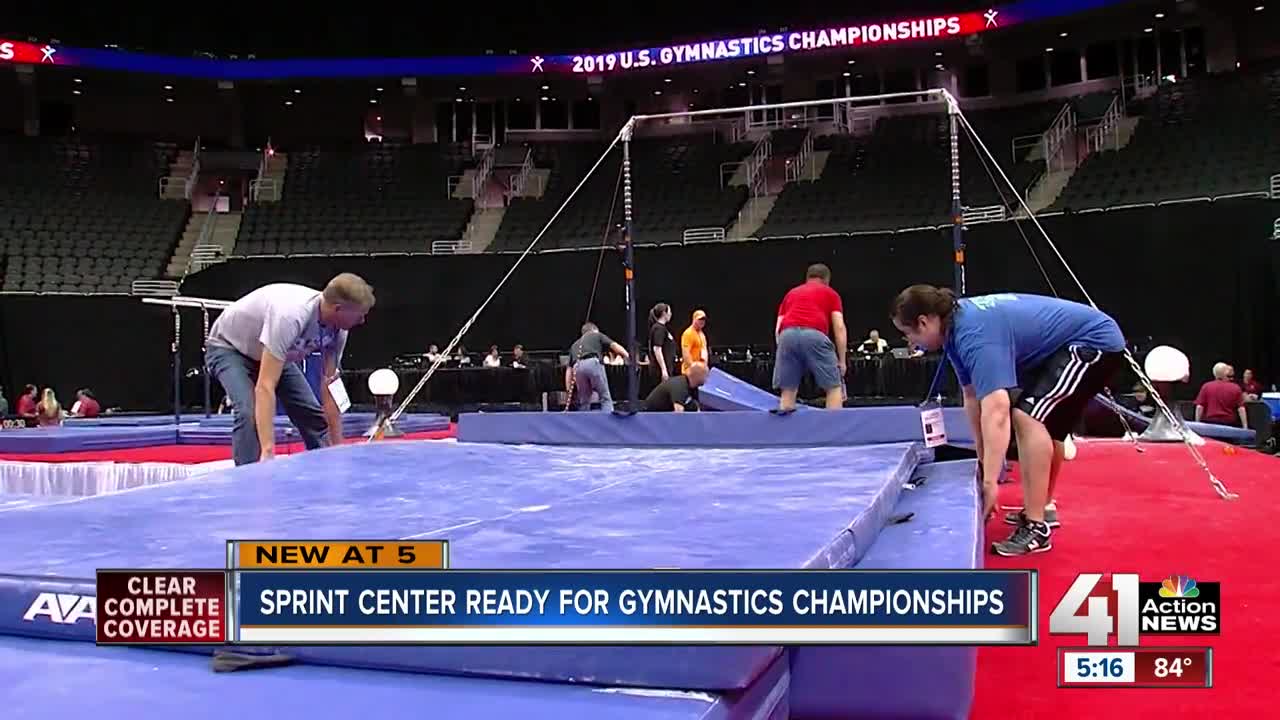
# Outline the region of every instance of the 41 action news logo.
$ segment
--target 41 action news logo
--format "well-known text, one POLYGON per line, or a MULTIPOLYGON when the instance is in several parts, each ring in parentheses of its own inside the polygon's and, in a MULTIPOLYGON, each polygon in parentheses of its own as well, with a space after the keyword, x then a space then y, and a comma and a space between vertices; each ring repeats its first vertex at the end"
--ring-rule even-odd
POLYGON ((1080 574, 1050 615, 1050 634, 1087 634, 1089 645, 1107 645, 1109 636, 1115 634, 1119 646, 1137 646, 1140 634, 1189 635, 1201 634, 1220 635, 1221 588, 1219 582, 1199 582, 1188 576, 1172 575, 1159 582, 1142 582, 1137 574, 1114 574, 1106 584, 1101 574, 1080 574))

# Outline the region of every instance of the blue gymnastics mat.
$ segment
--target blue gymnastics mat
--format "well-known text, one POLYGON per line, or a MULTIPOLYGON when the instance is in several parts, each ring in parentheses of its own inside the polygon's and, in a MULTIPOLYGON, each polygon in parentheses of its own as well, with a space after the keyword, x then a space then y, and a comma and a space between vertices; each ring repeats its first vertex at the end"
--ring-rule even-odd
MULTIPOLYGON (((916 720, 968 720, 973 699, 977 652, 975 647, 889 647, 801 647, 790 649, 793 679, 792 717, 798 720, 853 717, 867 719, 912 718, 916 720)), ((974 477, 976 461, 968 460, 922 465, 916 475, 925 482, 914 490, 904 490, 893 512, 895 518, 911 514, 907 521, 886 526, 857 566, 861 569, 982 569, 984 554, 984 529, 980 517, 980 497, 974 477)))
MULTIPOLYGON (((884 406, 801 412, 780 416, 758 411, 675 413, 638 413, 630 416, 601 412, 527 412, 462 414, 458 419, 458 441, 468 443, 635 447, 813 447, 924 441, 919 409, 908 406, 884 406)), ((973 442, 968 423, 961 408, 948 408, 943 412, 949 441, 954 443, 973 442)))
MULTIPOLYGON (((1252 446, 1256 443, 1256 432, 1251 429, 1225 426, 1208 423, 1183 420, 1187 427, 1193 432, 1204 437, 1215 439, 1232 444, 1252 446)), ((1102 395, 1097 395, 1091 403, 1114 412, 1122 414, 1130 425, 1134 432, 1141 432, 1147 429, 1152 420, 1123 406, 1102 395)))
POLYGON ((787 720, 789 672, 785 658, 778 658, 746 692, 714 695, 694 692, 632 692, 616 688, 378 672, 299 665, 266 671, 219 674, 210 671, 208 659, 186 654, 137 649, 97 647, 86 643, 47 642, 0 637, 0 697, 5 697, 5 718, 22 719, 70 718, 92 715, 98 720, 132 720, 136 718, 185 717, 194 720, 223 720, 231 713, 247 713, 279 720, 348 720, 358 718, 421 720, 428 718, 506 718, 530 720, 787 720))
MULTIPOLYGON (((93 640, 91 619, 64 626, 44 617, 23 618, 40 592, 88 593, 96 567, 219 567, 225 563, 224 539, 335 537, 449 538, 455 567, 560 568, 670 567, 695 568, 810 568, 854 566, 871 546, 913 470, 930 455, 917 443, 798 449, 700 449, 574 448, 403 442, 337 447, 209 474, 197 482, 159 485, 133 491, 0 511, 0 533, 7 539, 0 580, 0 634, 93 640)), ((388 647, 376 648, 289 648, 295 658, 319 664, 571 682, 586 679, 610 685, 725 691, 746 689, 783 650, 775 647, 477 648, 388 647)))
POLYGON ((76 426, 46 427, 22 429, 0 433, 0 453, 40 454, 122 449, 176 444, 178 434, 177 428, 171 424, 166 426, 120 426, 90 427, 76 426))
MULTIPOLYGON (((172 416, 126 416, 121 418, 76 420, 59 427, 20 429, 0 433, 0 453, 43 454, 123 449, 179 444, 194 445, 231 445, 233 416, 228 414, 206 418, 201 415, 182 416, 184 421, 175 427, 172 416)), ((447 430, 451 423, 447 416, 432 414, 406 414, 396 422, 397 428, 406 433, 447 430)), ((349 413, 343 416, 343 431, 346 438, 359 437, 372 426, 375 416, 371 413, 349 413)), ((297 441, 299 436, 287 417, 275 417, 276 442, 283 443, 297 441)))
MULTIPOLYGON (((779 397, 717 368, 712 368, 708 374, 707 381, 699 390, 699 403, 706 409, 721 411, 768 411, 779 407, 779 397)), ((814 409, 804 405, 797 405, 797 411, 810 411, 814 409)))

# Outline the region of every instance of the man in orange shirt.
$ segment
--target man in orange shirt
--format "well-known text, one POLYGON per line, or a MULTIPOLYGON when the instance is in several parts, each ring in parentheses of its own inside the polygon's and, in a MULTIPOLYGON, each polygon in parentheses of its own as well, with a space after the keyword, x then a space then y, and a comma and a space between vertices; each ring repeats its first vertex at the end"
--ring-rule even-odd
POLYGON ((702 363, 710 367, 709 351, 704 330, 707 314, 700 309, 693 312, 691 325, 682 333, 681 342, 682 351, 681 356, 683 374, 688 374, 694 363, 702 363))

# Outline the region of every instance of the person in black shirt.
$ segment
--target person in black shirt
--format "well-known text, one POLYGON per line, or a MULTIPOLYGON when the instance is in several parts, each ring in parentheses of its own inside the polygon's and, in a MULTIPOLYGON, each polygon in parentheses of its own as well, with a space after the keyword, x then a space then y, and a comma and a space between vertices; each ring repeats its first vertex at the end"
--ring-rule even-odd
POLYGON ((582 335, 570 348, 570 360, 573 370, 574 392, 577 396, 577 403, 580 410, 590 409, 592 393, 598 393, 602 410, 610 412, 614 409, 606 372, 602 360, 606 350, 612 350, 626 360, 629 356, 627 350, 599 331, 595 323, 587 322, 582 326, 582 335))
POLYGON ((666 381, 677 366, 676 342, 667 324, 671 318, 671 307, 665 303, 660 303, 651 308, 650 317, 649 349, 652 359, 651 366, 658 375, 659 382, 666 381))
POLYGON ((687 375, 675 375, 662 382, 649 394, 644 403, 645 412, 674 412, 697 411, 699 407, 698 388, 705 384, 709 370, 704 363, 696 362, 691 366, 687 375))

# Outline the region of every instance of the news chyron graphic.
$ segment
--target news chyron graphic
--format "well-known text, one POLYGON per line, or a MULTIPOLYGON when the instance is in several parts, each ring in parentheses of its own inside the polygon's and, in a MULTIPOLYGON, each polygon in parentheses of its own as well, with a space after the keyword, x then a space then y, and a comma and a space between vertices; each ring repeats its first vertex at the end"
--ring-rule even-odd
POLYGON ((1037 641, 1035 572, 1023 570, 932 571, 782 570, 480 570, 451 568, 447 541, 357 540, 244 540, 227 543, 225 569, 98 570, 95 599, 45 599, 29 621, 49 623, 73 613, 77 618, 60 635, 82 634, 81 619, 92 614, 98 644, 330 645, 353 644, 479 645, 824 644, 1034 645, 1037 641))
POLYGON ((1219 582, 1199 581, 1188 575, 1170 575, 1159 581, 1142 581, 1138 574, 1112 574, 1108 582, 1101 573, 1079 574, 1050 615, 1049 630, 1051 635, 1086 635, 1087 647, 1059 647, 1057 681, 1060 687, 1163 687, 1212 688, 1212 647, 1139 646, 1144 635, 1181 636, 1220 635, 1221 588, 1219 582), (1116 645, 1109 644, 1114 634, 1116 645))

